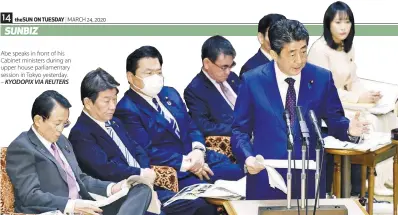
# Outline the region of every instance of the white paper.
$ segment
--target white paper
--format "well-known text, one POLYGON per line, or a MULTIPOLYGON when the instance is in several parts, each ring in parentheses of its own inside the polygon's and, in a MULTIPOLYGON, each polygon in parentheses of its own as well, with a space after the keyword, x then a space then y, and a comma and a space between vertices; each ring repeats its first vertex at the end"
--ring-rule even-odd
POLYGON ((349 142, 345 141, 341 141, 331 136, 328 136, 324 138, 325 146, 325 148, 340 149, 348 149, 360 151, 364 152, 369 151, 374 151, 386 145, 391 143, 391 136, 389 133, 383 132, 371 132, 370 134, 366 135, 362 143, 356 144, 349 142))
POLYGON ((55 211, 51 211, 43 213, 37 214, 40 215, 63 215, 63 213, 61 211, 57 210, 55 211))
POLYGON ((373 114, 377 115, 381 115, 386 114, 394 110, 395 109, 395 105, 397 101, 398 97, 398 92, 385 91, 385 92, 380 93, 384 96, 376 103, 356 103, 342 102, 344 109, 348 109, 356 111, 367 111, 373 114))
POLYGON ((161 205, 156 193, 153 189, 153 186, 147 179, 137 175, 132 175, 134 176, 130 176, 122 186, 122 189, 116 193, 108 197, 105 197, 94 194, 89 194, 97 201, 93 201, 93 204, 98 207, 103 207, 112 203, 127 195, 130 189, 130 187, 133 187, 138 184, 146 184, 152 188, 152 199, 147 211, 152 213, 159 214, 160 214, 161 210, 161 205))
POLYGON ((395 104, 397 101, 398 97, 398 93, 397 92, 393 92, 390 91, 386 92, 382 92, 383 97, 377 102, 375 107, 369 109, 368 111, 373 114, 379 115, 386 114, 394 110, 395 108, 395 104))
POLYGON ((246 195, 246 176, 237 181, 219 180, 217 180, 214 184, 214 185, 225 188, 233 192, 245 197, 246 195))
POLYGON ((163 206, 167 206, 176 201, 182 199, 188 200, 192 200, 196 199, 200 197, 209 198, 221 199, 230 200, 241 200, 245 198, 245 197, 238 194, 226 188, 219 185, 211 184, 193 184, 195 185, 188 186, 184 188, 180 191, 174 196, 164 203, 163 206))

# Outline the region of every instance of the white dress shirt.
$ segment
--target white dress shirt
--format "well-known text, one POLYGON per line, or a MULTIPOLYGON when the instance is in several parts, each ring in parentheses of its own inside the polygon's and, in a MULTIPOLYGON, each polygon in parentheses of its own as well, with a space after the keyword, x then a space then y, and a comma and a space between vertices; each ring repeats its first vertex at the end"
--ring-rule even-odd
MULTIPOLYGON (((32 125, 32 129, 35 134, 41 142, 52 155, 54 156, 54 153, 52 149, 51 150, 51 145, 52 143, 48 141, 42 136, 40 135, 36 129, 32 125)), ((75 200, 69 199, 67 203, 65 208, 64 213, 73 213, 74 211, 75 204, 75 200)), ((59 148, 55 142, 55 145, 57 148, 62 161, 63 161, 65 165, 69 166, 69 164, 62 152, 59 148)), ((108 196, 112 195, 111 190, 112 186, 116 183, 112 183, 107 186, 107 194, 108 196)), ((80 187, 76 180, 76 184, 78 191, 80 191, 80 187)), ((76 178, 76 177, 72 171, 73 176, 76 178)))
MULTIPOLYGON (((212 82, 219 92, 223 97, 224 99, 229 105, 232 109, 233 111, 234 109, 234 107, 229 101, 224 94, 219 83, 218 83, 213 79, 211 78, 207 72, 202 69, 203 72, 210 81, 212 82)), ((227 81, 223 81, 225 82, 222 82, 225 87, 227 87, 230 92, 231 92, 235 99, 238 97, 227 81)))
MULTIPOLYGON (((163 105, 158 96, 155 97, 159 105, 165 116, 166 120, 170 122, 171 117, 176 123, 177 128, 179 129, 178 123, 174 116, 173 116, 167 108, 163 105)), ((134 91, 139 95, 147 102, 157 111, 157 107, 156 106, 153 102, 152 100, 153 98, 147 95, 141 93, 131 88, 134 91)), ((186 172, 188 167, 190 166, 189 160, 187 156, 183 155, 182 163, 181 166, 180 171, 182 172, 186 172)), ((195 142, 192 142, 192 149, 196 147, 197 146, 203 148, 205 151, 206 149, 203 144, 197 141, 193 141, 195 142)))
POLYGON ((292 78, 296 81, 294 83, 294 87, 296 94, 296 105, 298 101, 298 100, 301 76, 301 71, 298 75, 294 76, 289 76, 282 72, 277 65, 276 61, 275 63, 274 61, 274 65, 277 83, 282 101, 284 107, 285 109, 286 97, 289 85, 285 80, 287 78, 292 78))
POLYGON ((261 48, 260 47, 261 52, 266 56, 269 61, 272 61, 273 59, 271 55, 266 52, 266 51, 261 48))

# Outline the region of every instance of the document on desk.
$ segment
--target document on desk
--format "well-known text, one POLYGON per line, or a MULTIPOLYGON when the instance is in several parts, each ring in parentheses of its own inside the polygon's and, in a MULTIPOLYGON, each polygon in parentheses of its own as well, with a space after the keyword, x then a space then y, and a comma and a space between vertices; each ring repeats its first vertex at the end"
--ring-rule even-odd
POLYGON ((366 136, 362 143, 356 144, 349 142, 345 141, 341 141, 331 136, 328 136, 324 138, 325 146, 325 148, 336 149, 347 149, 365 152, 368 151, 374 151, 386 145, 391 143, 391 136, 389 133, 381 132, 372 132, 366 136))
POLYGON ((356 111, 367 111, 370 113, 377 115, 381 115, 386 114, 394 110, 395 109, 395 105, 397 101, 398 97, 398 92, 393 92, 389 91, 387 92, 382 92, 383 97, 376 103, 356 103, 342 102, 344 109, 348 109, 356 111))

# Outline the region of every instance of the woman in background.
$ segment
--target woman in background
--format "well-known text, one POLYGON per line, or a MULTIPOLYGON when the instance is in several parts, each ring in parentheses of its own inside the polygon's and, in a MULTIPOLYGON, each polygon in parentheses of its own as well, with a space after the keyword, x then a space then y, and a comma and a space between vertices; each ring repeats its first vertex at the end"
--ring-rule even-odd
MULTIPOLYGON (((355 52, 353 45, 353 41, 355 34, 355 25, 353 13, 348 5, 340 1, 337 1, 330 5, 325 13, 323 23, 323 34, 312 46, 309 52, 308 58, 308 62, 325 68, 331 71, 333 76, 334 82, 339 94, 340 100, 342 101, 345 112, 347 118, 351 119, 355 116, 355 111, 347 109, 344 104, 355 103, 377 103, 382 97, 381 92, 367 90, 361 82, 356 73, 355 52)), ((363 112, 360 114, 371 123, 370 131, 383 132, 389 132, 397 126, 397 117, 392 112, 382 115, 375 115, 363 112)), ((391 195, 394 193, 385 187, 385 183, 389 181, 392 186, 392 158, 377 165, 376 170, 378 175, 375 182, 375 195, 391 195)), ((360 185, 359 177, 353 184, 353 189, 355 188, 354 183, 360 185)), ((353 178, 357 178, 356 174, 352 174, 353 178)))

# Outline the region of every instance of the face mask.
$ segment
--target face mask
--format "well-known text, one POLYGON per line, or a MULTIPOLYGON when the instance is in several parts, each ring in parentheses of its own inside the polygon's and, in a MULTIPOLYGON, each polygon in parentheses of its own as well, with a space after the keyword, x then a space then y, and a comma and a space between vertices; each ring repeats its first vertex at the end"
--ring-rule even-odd
MULTIPOLYGON (((145 94, 152 97, 156 97, 159 92, 160 92, 162 88, 164 83, 163 84, 164 79, 162 75, 155 74, 148 77, 144 78, 143 79, 137 76, 136 77, 142 80, 144 85, 145 86, 141 89, 139 90, 145 94)), ((135 86, 133 82, 133 85, 139 89, 139 87, 135 86)))

